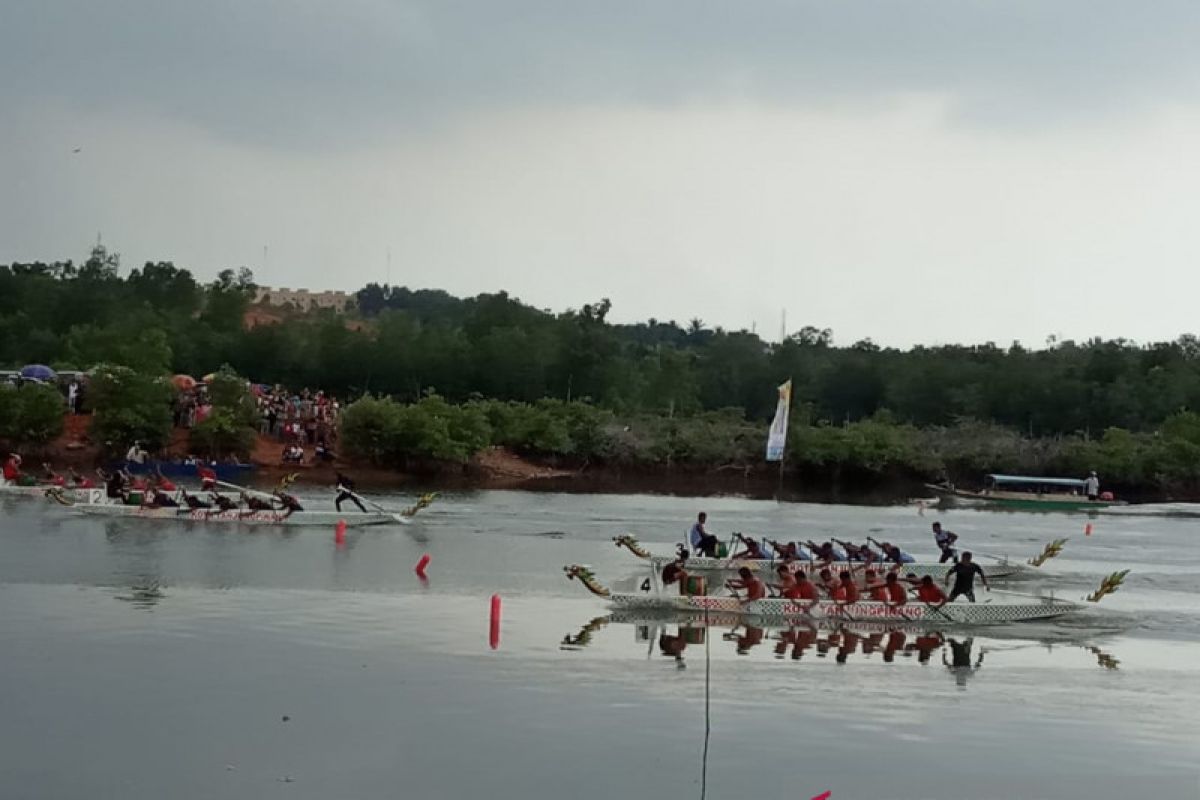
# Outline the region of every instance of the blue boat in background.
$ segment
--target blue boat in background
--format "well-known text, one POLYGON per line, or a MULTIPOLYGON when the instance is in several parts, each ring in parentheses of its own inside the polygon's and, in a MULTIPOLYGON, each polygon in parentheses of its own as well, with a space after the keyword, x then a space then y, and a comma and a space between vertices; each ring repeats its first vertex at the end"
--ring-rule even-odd
POLYGON ((137 475, 154 474, 159 471, 163 476, 173 479, 194 479, 198 477, 197 468, 200 464, 209 467, 216 473, 218 480, 235 483, 250 477, 256 468, 255 464, 245 463, 213 462, 186 460, 163 461, 159 460, 148 460, 143 463, 129 462, 120 462, 115 466, 122 467, 132 474, 137 475))

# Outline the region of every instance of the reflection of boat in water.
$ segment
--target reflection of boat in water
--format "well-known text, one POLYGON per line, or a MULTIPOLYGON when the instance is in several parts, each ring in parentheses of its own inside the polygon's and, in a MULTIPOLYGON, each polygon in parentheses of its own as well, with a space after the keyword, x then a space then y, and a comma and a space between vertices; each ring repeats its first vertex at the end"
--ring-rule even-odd
MULTIPOLYGON (((754 571, 774 570, 782 561, 778 559, 745 559, 690 557, 686 561, 688 572, 718 572, 735 573, 742 567, 747 567, 754 571)), ((919 575, 930 575, 936 580, 942 580, 951 566, 952 562, 939 563, 935 561, 894 564, 889 562, 878 562, 870 566, 862 562, 836 561, 815 563, 837 569, 861 570, 869 566, 881 572, 893 568, 903 573, 913 572, 919 575)), ((989 580, 1001 580, 1030 574, 1032 570, 1026 565, 1005 559, 985 556, 978 556, 977 561, 985 570, 989 580)), ((616 547, 624 547, 637 557, 649 562, 653 569, 660 570, 668 564, 677 560, 678 556, 655 555, 643 548, 635 537, 628 533, 613 538, 616 547)), ((800 565, 814 563, 810 561, 795 561, 800 565)))
POLYGON ((1103 493, 1098 500, 1090 500, 1086 494, 1086 481, 1077 479, 987 474, 984 490, 972 491, 960 489, 950 484, 927 484, 926 488, 938 493, 941 498, 953 504, 1000 506, 1013 509, 1042 511, 1063 510, 1067 511, 1096 510, 1125 505, 1124 501, 1115 500, 1109 492, 1103 493))
POLYGON ((699 617, 674 614, 645 614, 621 610, 589 620, 577 633, 565 635, 561 649, 580 650, 590 647, 599 631, 611 625, 632 626, 635 641, 658 649, 659 654, 683 663, 689 648, 706 646, 716 642, 729 642, 729 651, 744 656, 759 652, 776 660, 804 661, 824 658, 842 665, 854 661, 900 662, 907 659, 919 664, 942 663, 962 686, 982 666, 987 652, 1027 649, 1081 648, 1096 656, 1098 666, 1111 670, 1119 669, 1119 660, 1090 641, 1090 632, 1070 637, 1032 638, 1013 629, 989 629, 984 635, 972 631, 963 635, 941 628, 918 625, 830 620, 809 620, 789 624, 721 614, 699 617))
POLYGON ((703 614, 731 614, 746 618, 770 620, 795 618, 817 620, 897 622, 936 625, 982 625, 1055 618, 1080 610, 1082 606, 1062 599, 992 591, 993 598, 977 603, 954 603, 937 606, 918 601, 900 605, 871 601, 863 601, 843 604, 830 600, 806 601, 772 597, 744 602, 736 597, 651 591, 648 585, 643 593, 613 593, 598 583, 590 570, 580 565, 563 567, 569 579, 578 578, 589 591, 608 600, 615 609, 703 614))

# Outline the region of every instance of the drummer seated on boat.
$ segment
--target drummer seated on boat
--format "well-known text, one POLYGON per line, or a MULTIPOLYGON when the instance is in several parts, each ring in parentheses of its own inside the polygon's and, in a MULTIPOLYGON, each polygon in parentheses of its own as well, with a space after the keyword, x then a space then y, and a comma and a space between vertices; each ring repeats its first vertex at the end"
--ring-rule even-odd
POLYGON ((704 512, 699 512, 697 520, 689 530, 689 540, 694 551, 705 557, 712 558, 717 558, 718 548, 720 543, 717 537, 708 533, 705 527, 708 515, 704 512))
POLYGON ((743 604, 762 599, 766 596, 766 586, 748 567, 741 567, 738 571, 739 578, 727 580, 726 585, 737 599, 743 604), (739 595, 737 591, 745 591, 745 596, 739 595))
POLYGON ((738 553, 734 553, 730 558, 737 559, 745 559, 766 560, 770 560, 770 555, 765 552, 760 544, 753 537, 746 537, 739 533, 734 533, 735 538, 742 542, 744 549, 738 553))
POLYGON ((852 576, 849 571, 844 571, 840 573, 838 586, 833 593, 833 598, 835 602, 846 604, 851 604, 859 602, 861 598, 861 593, 852 576))

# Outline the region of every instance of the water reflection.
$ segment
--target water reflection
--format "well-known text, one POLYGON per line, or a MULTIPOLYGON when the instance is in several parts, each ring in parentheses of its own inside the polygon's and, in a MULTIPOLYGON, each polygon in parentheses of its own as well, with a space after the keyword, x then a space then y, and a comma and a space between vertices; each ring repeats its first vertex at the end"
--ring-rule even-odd
POLYGON ((1013 628, 989 629, 985 634, 977 631, 958 632, 909 626, 899 627, 839 621, 805 622, 785 627, 750 624, 734 619, 681 618, 635 619, 617 613, 594 618, 561 640, 560 650, 582 650, 592 645, 599 632, 612 625, 632 628, 635 642, 647 647, 647 657, 671 658, 682 669, 690 656, 700 657, 699 649, 719 642, 725 654, 741 658, 768 657, 779 661, 832 663, 841 666, 871 663, 895 664, 907 661, 920 666, 941 664, 960 688, 964 688, 983 667, 988 653, 1035 649, 1051 651, 1057 646, 1086 651, 1096 657, 1096 665, 1106 670, 1119 670, 1120 660, 1085 638, 1065 639, 1059 634, 1040 639, 1013 628))
POLYGON ((129 587, 128 593, 114 595, 115 599, 128 603, 136 608, 144 610, 151 610, 167 596, 158 581, 150 580, 135 583, 129 587))

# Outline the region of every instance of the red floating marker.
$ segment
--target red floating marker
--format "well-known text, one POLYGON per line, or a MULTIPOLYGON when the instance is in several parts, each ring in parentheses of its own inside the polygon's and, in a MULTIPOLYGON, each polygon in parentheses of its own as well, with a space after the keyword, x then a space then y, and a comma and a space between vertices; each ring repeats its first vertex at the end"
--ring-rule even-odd
POLYGON ((416 564, 414 568, 415 573, 422 579, 426 578, 426 570, 431 560, 431 556, 425 552, 416 564))
POLYGON ((345 537, 347 525, 344 520, 339 520, 335 526, 335 544, 340 546, 345 544, 345 537))
POLYGON ((828 800, 831 796, 831 791, 826 791, 819 795, 812 798, 812 800, 828 800))
POLYGON ((495 594, 491 597, 490 614, 489 644, 492 650, 498 649, 500 642, 501 600, 499 594, 495 594))
POLYGON ((1084 532, 1086 537, 1092 535, 1093 529, 1092 523, 1088 522, 1085 526, 1084 532))

